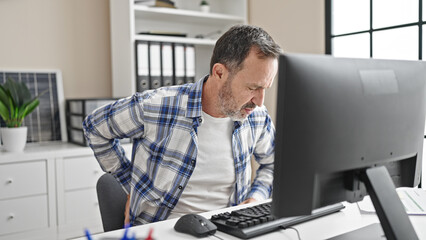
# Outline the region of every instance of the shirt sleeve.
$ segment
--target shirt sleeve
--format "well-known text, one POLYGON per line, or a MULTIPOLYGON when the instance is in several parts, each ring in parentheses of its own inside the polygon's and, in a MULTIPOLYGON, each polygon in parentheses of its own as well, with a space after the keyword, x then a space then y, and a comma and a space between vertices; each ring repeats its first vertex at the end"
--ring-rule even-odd
POLYGON ((272 184, 273 178, 274 162, 275 128, 268 114, 267 116, 262 134, 257 143, 255 148, 254 155, 255 159, 260 165, 257 171, 249 193, 247 198, 253 198, 257 200, 261 200, 266 199, 270 197, 272 192, 272 184))
POLYGON ((144 126, 142 106, 142 99, 138 93, 130 97, 121 99, 113 103, 97 109, 92 113, 86 117, 83 123, 83 128, 85 136, 97 159, 101 167, 105 172, 109 172, 117 178, 127 193, 130 193, 131 164, 125 155, 124 150, 120 144, 119 140, 125 138, 139 138, 143 136, 144 132, 144 126))

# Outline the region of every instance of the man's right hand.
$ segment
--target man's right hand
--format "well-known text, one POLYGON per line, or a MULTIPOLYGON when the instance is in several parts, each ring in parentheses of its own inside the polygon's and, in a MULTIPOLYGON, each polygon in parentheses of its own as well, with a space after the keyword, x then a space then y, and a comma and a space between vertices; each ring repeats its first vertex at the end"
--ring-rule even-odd
POLYGON ((130 224, 129 214, 130 210, 130 196, 128 193, 127 197, 127 201, 126 202, 124 215, 125 217, 124 224, 126 225, 130 224))

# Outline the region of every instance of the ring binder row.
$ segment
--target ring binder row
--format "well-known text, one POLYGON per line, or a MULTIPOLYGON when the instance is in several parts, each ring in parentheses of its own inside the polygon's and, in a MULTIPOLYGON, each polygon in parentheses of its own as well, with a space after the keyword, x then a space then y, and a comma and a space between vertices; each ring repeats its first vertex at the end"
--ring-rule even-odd
POLYGON ((162 86, 180 85, 182 84, 195 82, 195 49, 194 45, 177 43, 147 41, 137 40, 135 42, 136 78, 136 91, 141 92, 145 90, 158 88, 162 86))

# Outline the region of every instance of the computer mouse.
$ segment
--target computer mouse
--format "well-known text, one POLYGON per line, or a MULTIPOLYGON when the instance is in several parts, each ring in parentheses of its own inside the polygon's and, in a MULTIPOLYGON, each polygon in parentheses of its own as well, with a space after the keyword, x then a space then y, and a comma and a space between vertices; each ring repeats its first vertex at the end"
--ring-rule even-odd
POLYGON ((212 222, 202 216, 195 214, 187 214, 179 218, 174 227, 175 230, 179 232, 188 234, 192 235, 196 237, 205 237, 209 235, 213 235, 216 232, 217 228, 212 222))

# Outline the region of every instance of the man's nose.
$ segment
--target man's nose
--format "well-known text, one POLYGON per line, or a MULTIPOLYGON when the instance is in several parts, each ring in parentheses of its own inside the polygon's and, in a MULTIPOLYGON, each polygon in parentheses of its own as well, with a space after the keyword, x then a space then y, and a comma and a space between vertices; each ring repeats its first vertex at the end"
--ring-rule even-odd
POLYGON ((260 107, 261 106, 263 105, 264 100, 265 90, 263 89, 258 89, 260 90, 256 91, 255 95, 252 100, 253 103, 260 107))

